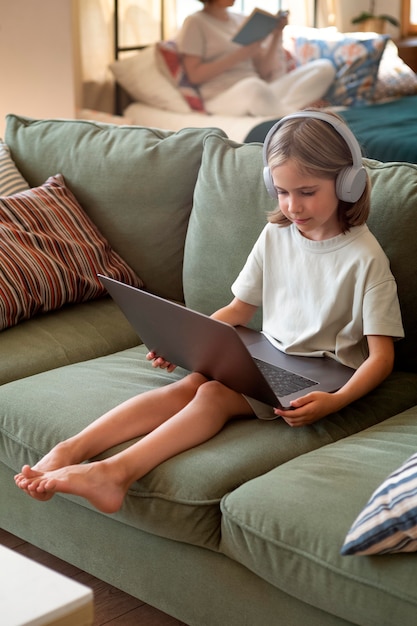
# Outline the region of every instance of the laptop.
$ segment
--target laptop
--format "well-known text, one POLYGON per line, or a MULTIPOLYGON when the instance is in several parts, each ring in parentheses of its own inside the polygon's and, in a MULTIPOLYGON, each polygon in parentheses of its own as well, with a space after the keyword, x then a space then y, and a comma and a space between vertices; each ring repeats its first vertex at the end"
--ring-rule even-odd
POLYGON ((190 371, 199 372, 208 378, 217 380, 236 391, 264 402, 276 408, 289 409, 291 401, 314 390, 333 392, 343 386, 355 371, 328 357, 310 357, 288 355, 275 348, 263 334, 246 327, 235 327, 145 291, 99 274, 100 280, 148 349, 169 361, 190 371))

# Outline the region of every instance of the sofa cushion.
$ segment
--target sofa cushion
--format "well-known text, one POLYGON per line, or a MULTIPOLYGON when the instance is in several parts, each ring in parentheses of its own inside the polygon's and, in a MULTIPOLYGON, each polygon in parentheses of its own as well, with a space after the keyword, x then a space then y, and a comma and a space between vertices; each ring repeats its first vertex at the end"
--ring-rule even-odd
POLYGON ((0 299, 0 331, 38 313, 57 309, 66 304, 86 301, 105 295, 106 291, 96 275, 101 273, 137 287, 143 287, 143 283, 110 246, 84 212, 71 192, 66 186, 62 175, 48 178, 44 185, 11 196, 0 198, 0 236, 1 240, 0 261, 2 276, 2 289, 0 299))
POLYGON ((414 454, 389 475, 375 491, 366 505, 350 528, 341 551, 343 555, 360 554, 385 554, 397 552, 417 552, 417 453, 414 454))
POLYGON ((148 46, 132 55, 117 60, 110 64, 110 69, 114 75, 117 82, 122 86, 135 102, 142 102, 157 108, 185 114, 190 113, 190 106, 166 75, 160 71, 157 60, 158 54, 156 44, 148 46))
POLYGON ((127 127, 82 120, 36 120, 10 115, 7 119, 6 140, 16 165, 31 186, 37 186, 59 171, 85 211, 112 246, 143 280, 148 289, 165 297, 181 300, 183 249, 195 183, 201 159, 204 136, 214 132, 224 137, 222 130, 190 128, 176 132, 133 126, 127 127))
MULTIPOLYGON (((195 189, 195 198, 186 239, 184 258, 184 294, 187 305, 208 314, 229 302, 232 296, 230 288, 246 259, 253 244, 266 222, 266 212, 275 208, 277 202, 269 198, 262 179, 262 145, 255 143, 242 145, 225 138, 212 135, 205 139, 203 157, 195 189)), ((416 212, 417 182, 417 165, 402 163, 383 163, 374 160, 363 159, 372 182, 371 213, 368 223, 370 228, 381 244, 390 260, 393 273, 397 281, 406 339, 396 343, 397 367, 417 371, 417 358, 415 347, 417 340, 417 330, 415 322, 417 318, 417 239, 410 224, 414 223, 416 212)), ((260 315, 254 322, 255 327, 259 327, 260 319, 260 315)))
POLYGON ((381 244, 390 261, 392 271, 396 279, 406 339, 396 343, 396 367, 417 371, 417 329, 416 325, 417 313, 417 240, 414 230, 411 226, 417 217, 417 165, 397 162, 386 163, 364 158, 364 164, 370 176, 372 187, 370 216, 368 222, 369 227, 381 244))
POLYGON ((55 368, 109 354, 138 345, 139 338, 117 305, 108 297, 79 304, 66 306, 56 311, 36 316, 26 321, 1 332, 0 385, 15 380, 55 368))
MULTIPOLYGON (((222 138, 212 135, 205 138, 203 157, 195 189, 194 204, 187 233, 184 257, 184 295, 187 306, 202 312, 209 314, 228 303, 232 297, 231 286, 242 267, 251 249, 267 220, 266 213, 276 207, 276 201, 269 197, 262 178, 262 147, 258 144, 240 144, 226 138, 222 138)), ((260 318, 253 325, 259 328, 260 318)))
POLYGON ((0 196, 6 196, 23 191, 29 188, 29 186, 20 173, 11 157, 9 147, 5 143, 0 140, 0 196))
MULTIPOLYGON (((216 550, 219 544, 221 519, 220 502, 223 496, 246 482, 299 455, 337 440, 390 416, 395 412, 417 401, 417 375, 395 374, 378 390, 331 418, 302 429, 291 429, 281 420, 267 422, 254 419, 237 420, 229 424, 214 438, 163 463, 131 486, 122 508, 114 517, 125 523, 150 533, 216 550)), ((145 358, 147 349, 142 346, 100 358, 59 368, 4 385, 0 389, 0 460, 17 472, 24 463, 34 464, 57 442, 74 434, 100 415, 129 397, 178 379, 185 373, 178 368, 172 375, 153 368, 145 358)), ((122 444, 100 456, 107 456, 129 444, 122 444)), ((83 506, 91 506, 85 501, 76 499, 83 506)))
POLYGON ((413 408, 358 434, 288 462, 263 476, 248 482, 224 498, 222 505, 223 518, 221 550, 275 586, 305 602, 353 623, 371 626, 414 625, 417 606, 417 588, 415 584, 415 555, 381 555, 370 557, 347 557, 340 554, 347 530, 360 509, 364 506, 370 494, 383 479, 388 471, 392 470, 407 456, 417 449, 417 407, 413 408))

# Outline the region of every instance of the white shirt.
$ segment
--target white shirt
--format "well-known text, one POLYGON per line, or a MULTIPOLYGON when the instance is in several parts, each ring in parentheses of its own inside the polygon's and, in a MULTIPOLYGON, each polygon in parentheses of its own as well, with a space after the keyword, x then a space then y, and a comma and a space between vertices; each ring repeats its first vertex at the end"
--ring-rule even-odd
POLYGON ((276 347, 291 354, 318 356, 328 355, 353 368, 357 369, 368 356, 366 335, 381 335, 399 338, 404 336, 395 280, 390 270, 388 260, 381 247, 366 225, 351 228, 349 232, 324 241, 312 241, 302 236, 295 225, 284 227, 269 223, 263 230, 238 277, 232 286, 232 292, 239 299, 250 304, 263 307, 263 331, 276 347))
MULTIPOLYGON (((200 57, 206 63, 217 59, 237 49, 239 45, 231 41, 246 16, 228 11, 229 20, 223 21, 215 18, 203 11, 199 11, 186 18, 177 39, 178 48, 181 53, 200 57)), ((200 93, 205 101, 223 92, 240 80, 257 74, 252 60, 248 59, 231 67, 212 79, 199 86, 200 93)))

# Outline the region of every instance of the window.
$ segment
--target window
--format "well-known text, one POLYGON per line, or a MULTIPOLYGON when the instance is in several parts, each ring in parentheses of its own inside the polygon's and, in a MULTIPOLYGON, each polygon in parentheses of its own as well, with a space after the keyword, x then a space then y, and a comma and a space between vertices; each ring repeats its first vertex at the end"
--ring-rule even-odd
POLYGON ((417 0, 402 0, 402 24, 401 29, 403 37, 412 36, 417 36, 417 0))

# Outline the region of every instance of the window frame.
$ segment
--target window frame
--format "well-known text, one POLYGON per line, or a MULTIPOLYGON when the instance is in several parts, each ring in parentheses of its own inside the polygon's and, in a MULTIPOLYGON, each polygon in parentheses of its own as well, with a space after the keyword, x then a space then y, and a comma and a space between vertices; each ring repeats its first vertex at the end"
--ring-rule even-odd
POLYGON ((401 36, 404 37, 417 36, 417 23, 411 23, 411 0, 402 0, 402 4, 401 9, 402 13, 401 18, 401 36))

